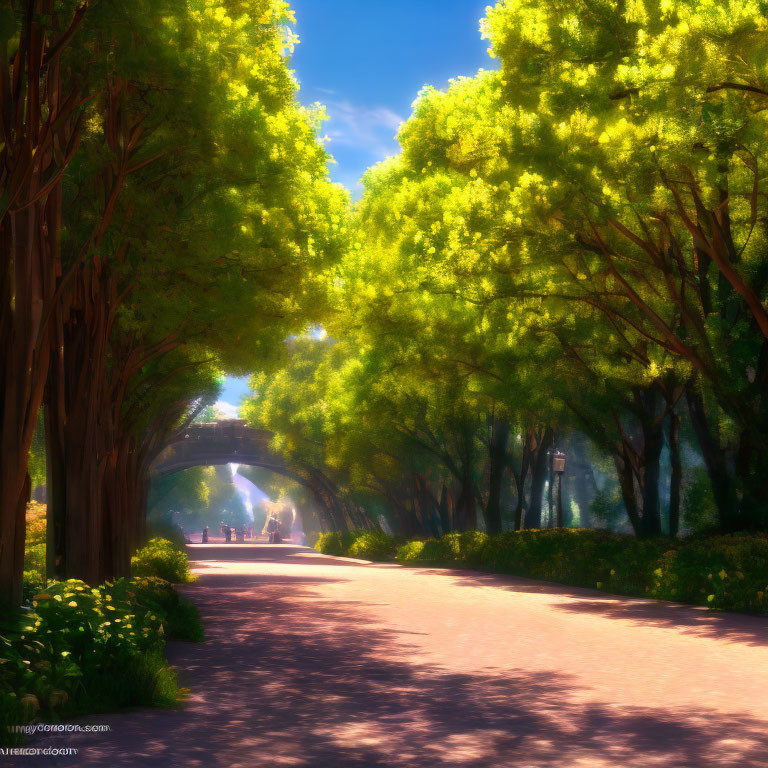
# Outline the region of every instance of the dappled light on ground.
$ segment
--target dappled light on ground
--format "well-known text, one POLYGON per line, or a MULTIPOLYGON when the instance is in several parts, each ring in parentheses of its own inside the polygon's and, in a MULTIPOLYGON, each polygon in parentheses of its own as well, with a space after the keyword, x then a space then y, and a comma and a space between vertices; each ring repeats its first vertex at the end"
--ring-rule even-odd
MULTIPOLYGON (((604 768, 699 768, 768 766, 768 703, 764 694, 768 680, 763 648, 742 637, 747 616, 721 616, 718 632, 691 632, 701 612, 622 599, 596 598, 592 592, 481 574, 382 567, 323 557, 297 547, 192 547, 201 580, 186 589, 200 607, 209 639, 203 644, 171 644, 171 656, 193 694, 180 711, 147 711, 89 718, 113 726, 112 734, 44 741, 82 747, 76 761, 45 762, 49 766, 275 766, 523 768, 595 767, 604 768)), ((755 619, 747 634, 768 628, 767 620, 755 619)))

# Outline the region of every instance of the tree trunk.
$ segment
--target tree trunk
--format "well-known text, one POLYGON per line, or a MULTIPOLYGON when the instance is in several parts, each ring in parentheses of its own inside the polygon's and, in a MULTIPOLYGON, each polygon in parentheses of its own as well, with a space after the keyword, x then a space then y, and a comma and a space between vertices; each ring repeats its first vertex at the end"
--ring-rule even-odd
POLYGON ((660 458, 664 443, 663 421, 658 415, 659 394, 657 386, 653 386, 639 396, 642 404, 643 458, 643 483, 642 492, 643 502, 641 532, 642 538, 651 538, 661 536, 661 523, 659 490, 660 470, 660 458))
POLYGON ((452 528, 451 520, 449 492, 447 484, 443 482, 440 495, 439 508, 439 514, 442 531, 443 534, 450 532, 452 528))
POLYGON ((669 415, 669 425, 668 440, 671 468, 669 506, 669 536, 676 539, 679 531, 680 517, 680 506, 682 471, 679 440, 680 426, 680 416, 673 410, 669 415))
POLYGON ((529 472, 531 461, 531 455, 533 440, 533 430, 529 429, 526 434, 523 447, 519 472, 513 472, 517 495, 516 506, 514 514, 514 530, 519 530, 523 527, 525 514, 525 485, 529 472))
POLYGON ((686 388, 686 399, 691 420, 710 480, 721 529, 725 532, 738 531, 739 501, 734 480, 728 470, 724 452, 717 437, 711 430, 703 397, 699 388, 695 383, 686 388))
POLYGON ((638 507, 638 501, 635 486, 635 474, 626 444, 623 444, 621 453, 614 453, 613 458, 625 507, 631 525, 637 537, 642 537, 642 525, 638 507))
POLYGON ((531 497, 528 511, 525 516, 524 525, 526 529, 536 529, 541 528, 542 516, 543 491, 549 470, 547 454, 553 444, 553 431, 550 427, 546 427, 537 445, 532 465, 531 497))
POLYGON ((476 497, 473 477, 470 470, 465 466, 461 481, 460 491, 456 505, 456 530, 463 531, 476 529, 477 525, 477 520, 476 497))
POLYGON ((501 508, 501 491, 508 460, 507 447, 509 435, 509 424, 503 419, 494 418, 493 432, 489 447, 489 468, 488 499, 485 511, 485 517, 488 535, 494 535, 500 533, 502 529, 501 508))
MULTIPOLYGON (((5 170, 0 195, 0 421, 0 602, 16 605, 21 599, 25 526, 25 508, 28 494, 27 464, 34 426, 42 401, 49 360, 48 314, 54 298, 54 264, 58 257, 61 216, 61 183, 55 183, 46 192, 46 187, 67 166, 78 146, 81 113, 76 92, 63 93, 59 59, 55 56, 44 69, 43 62, 51 46, 67 46, 64 38, 53 39, 62 28, 54 0, 29 0, 25 9, 17 50, 10 64, 4 47, 5 63, 0 67, 5 117, 0 145, 0 165, 5 170)), ((85 7, 70 20, 75 30, 85 12, 85 7)))

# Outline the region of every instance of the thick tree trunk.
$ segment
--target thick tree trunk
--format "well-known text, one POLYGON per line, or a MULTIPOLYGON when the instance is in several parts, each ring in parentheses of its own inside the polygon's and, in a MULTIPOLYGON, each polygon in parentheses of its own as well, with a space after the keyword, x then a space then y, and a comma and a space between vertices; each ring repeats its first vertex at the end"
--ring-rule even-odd
POLYGON ((18 604, 21 598, 27 488, 27 463, 34 427, 41 406, 49 361, 48 314, 54 298, 54 264, 58 257, 61 216, 61 184, 55 182, 76 151, 79 139, 80 111, 76 93, 63 94, 59 60, 56 56, 43 68, 46 53, 53 47, 66 47, 66 38, 55 36, 68 25, 73 33, 81 22, 86 6, 61 23, 54 0, 30 0, 25 6, 18 48, 10 64, 7 57, 0 68, 4 118, 0 132, 0 164, 4 169, 0 199, 0 602, 18 604))
MULTIPOLYGON (((43 397, 48 365, 48 335, 45 314, 52 298, 52 282, 46 244, 41 235, 45 220, 42 205, 32 205, 17 213, 8 214, 0 227, 0 243, 3 275, 0 279, 0 397, 0 603, 15 605, 21 602, 26 503, 29 499, 28 460, 36 422, 43 397)), ((52 199, 45 208, 51 209, 52 199)))

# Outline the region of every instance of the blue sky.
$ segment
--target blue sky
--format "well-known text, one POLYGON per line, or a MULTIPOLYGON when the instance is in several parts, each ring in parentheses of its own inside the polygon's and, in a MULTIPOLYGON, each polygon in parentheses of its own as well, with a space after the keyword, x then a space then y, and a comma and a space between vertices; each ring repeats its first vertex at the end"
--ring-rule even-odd
POLYGON ((330 119, 325 125, 325 132, 331 139, 328 148, 338 163, 330 168, 334 180, 342 182, 355 194, 359 194, 358 180, 369 166, 399 151, 395 136, 399 123, 407 118, 420 89, 427 84, 443 88, 452 77, 475 74, 479 68, 493 69, 497 64, 487 55, 487 42, 480 39, 479 20, 484 16, 487 3, 474 0, 293 0, 292 4, 297 16, 295 31, 301 40, 292 57, 292 66, 301 84, 300 99, 305 104, 320 102, 326 105, 330 119))
MULTIPOLYGON (((480 40, 479 21, 485 14, 486 1, 466 0, 292 0, 297 19, 294 31, 301 38, 290 63, 301 85, 300 100, 308 105, 318 101, 325 105, 330 119, 324 124, 324 132, 332 139, 327 146, 337 162, 331 166, 331 177, 349 188, 356 198, 360 193, 359 179, 367 168, 400 150, 395 138, 399 123, 407 119, 420 89, 426 84, 444 89, 452 77, 474 75, 479 68, 493 69, 497 63, 487 55, 487 41, 480 40)), ((217 406, 233 419, 241 400, 248 392, 247 378, 228 377, 217 406)))

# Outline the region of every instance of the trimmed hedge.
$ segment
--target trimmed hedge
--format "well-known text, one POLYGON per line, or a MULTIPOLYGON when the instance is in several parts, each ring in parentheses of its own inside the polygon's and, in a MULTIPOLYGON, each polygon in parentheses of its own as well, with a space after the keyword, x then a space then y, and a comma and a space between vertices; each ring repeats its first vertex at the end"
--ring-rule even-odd
POLYGON ((743 535, 722 536, 693 540, 678 548, 667 552, 659 561, 652 573, 653 582, 648 592, 655 598, 705 605, 713 609, 732 610, 754 613, 768 613, 768 535, 743 535))
POLYGON ((575 586, 589 587, 626 595, 645 596, 652 584, 652 573, 659 558, 668 550, 674 547, 675 543, 665 539, 643 540, 592 529, 554 529, 550 530, 530 530, 502 533, 489 540, 481 555, 481 566, 486 570, 523 576, 575 586))
POLYGON ((348 549, 348 555, 355 558, 379 561, 386 561, 394 559, 397 549, 397 543, 395 538, 381 531, 366 531, 360 533, 355 539, 348 549))
POLYGON ((315 550, 323 554, 379 561, 388 561, 394 559, 399 541, 380 530, 355 530, 341 533, 335 532, 321 534, 314 546, 315 550))
POLYGON ((768 534, 748 534, 679 540, 659 539, 647 540, 590 529, 556 529, 544 530, 508 531, 493 537, 478 531, 446 534, 439 539, 415 540, 402 543, 379 531, 334 532, 321 535, 314 548, 324 554, 383 561, 392 560, 405 564, 463 565, 491 572, 511 574, 569 585, 596 589, 615 594, 646 597, 689 603, 714 609, 756 613, 768 613, 768 534))

